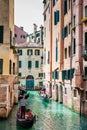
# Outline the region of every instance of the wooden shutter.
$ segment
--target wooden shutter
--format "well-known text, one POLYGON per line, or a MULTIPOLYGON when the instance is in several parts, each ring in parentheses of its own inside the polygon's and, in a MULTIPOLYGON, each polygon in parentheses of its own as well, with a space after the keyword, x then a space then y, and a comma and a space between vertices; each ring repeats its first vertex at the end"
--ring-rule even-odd
POLYGON ((3 33, 4 27, 2 26, 0 26, 0 43, 3 43, 3 33))

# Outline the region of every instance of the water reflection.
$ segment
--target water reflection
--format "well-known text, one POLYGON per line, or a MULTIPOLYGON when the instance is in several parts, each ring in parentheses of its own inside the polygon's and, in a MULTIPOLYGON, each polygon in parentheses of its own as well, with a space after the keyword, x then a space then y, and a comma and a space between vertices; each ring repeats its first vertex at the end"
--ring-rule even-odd
MULTIPOLYGON (((30 92, 30 96, 28 100, 28 102, 30 109, 34 110, 33 111, 37 116, 37 120, 35 124, 34 124, 32 128, 26 129, 29 130, 87 130, 87 118, 83 117, 83 116, 81 117, 76 113, 68 109, 61 104, 57 103, 59 102, 52 101, 48 103, 43 101, 44 100, 41 100, 38 94, 38 92, 30 92)), ((0 130, 27 130, 19 126, 16 122, 16 117, 17 105, 16 105, 13 110, 11 114, 7 120, 0 120, 0 130)))

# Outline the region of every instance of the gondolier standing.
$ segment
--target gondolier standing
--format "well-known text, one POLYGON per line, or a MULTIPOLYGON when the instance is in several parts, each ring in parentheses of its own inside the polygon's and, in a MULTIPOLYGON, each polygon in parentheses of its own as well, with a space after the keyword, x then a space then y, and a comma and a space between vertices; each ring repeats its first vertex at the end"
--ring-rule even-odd
POLYGON ((26 108, 27 103, 25 99, 25 98, 24 94, 22 99, 20 99, 20 103, 21 113, 21 118, 24 119, 25 118, 25 114, 26 108))

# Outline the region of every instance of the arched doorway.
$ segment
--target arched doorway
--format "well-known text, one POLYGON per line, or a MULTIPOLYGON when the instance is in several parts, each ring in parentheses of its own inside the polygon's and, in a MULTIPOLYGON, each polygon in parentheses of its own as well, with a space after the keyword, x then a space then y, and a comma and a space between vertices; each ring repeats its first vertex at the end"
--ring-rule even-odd
POLYGON ((34 89, 34 77, 32 75, 28 75, 26 78, 26 89, 34 89))

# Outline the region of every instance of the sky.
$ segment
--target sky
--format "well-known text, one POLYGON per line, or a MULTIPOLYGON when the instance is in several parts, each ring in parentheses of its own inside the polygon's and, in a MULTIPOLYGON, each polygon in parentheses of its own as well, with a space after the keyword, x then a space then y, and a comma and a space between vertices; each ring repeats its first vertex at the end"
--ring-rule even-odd
POLYGON ((15 3, 14 8, 14 20, 15 26, 16 24, 19 28, 20 26, 24 27, 24 32, 25 30, 28 34, 33 33, 33 24, 35 23, 37 26, 37 30, 41 29, 39 28, 42 24, 43 26, 43 0, 14 0, 14 5, 15 3))

